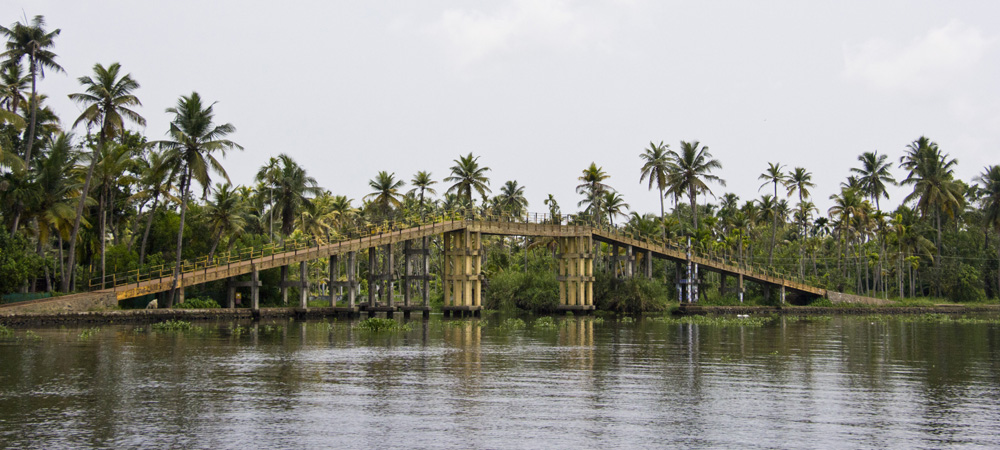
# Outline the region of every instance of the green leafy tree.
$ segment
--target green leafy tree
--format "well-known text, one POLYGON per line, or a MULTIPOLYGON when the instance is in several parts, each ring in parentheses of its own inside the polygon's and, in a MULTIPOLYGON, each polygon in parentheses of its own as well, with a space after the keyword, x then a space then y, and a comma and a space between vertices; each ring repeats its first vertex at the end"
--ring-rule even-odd
POLYGON ((207 202, 202 212, 203 217, 212 231, 213 239, 208 259, 212 260, 223 236, 227 236, 231 247, 239 235, 242 234, 247 223, 247 219, 250 209, 244 198, 228 183, 222 184, 217 182, 211 200, 207 202))
MULTIPOLYGON (((782 170, 783 165, 776 163, 768 163, 769 167, 765 172, 758 176, 758 180, 765 180, 760 189, 769 184, 773 184, 774 192, 773 197, 776 203, 778 198, 777 193, 777 185, 786 183, 787 175, 782 170)), ((771 265, 773 261, 773 254, 775 245, 776 233, 778 218, 778 214, 771 214, 772 220, 772 227, 771 240, 768 255, 768 265, 771 265)))
POLYGON ((468 204, 472 205, 472 192, 475 191, 485 199, 488 193, 492 193, 489 187, 490 182, 485 173, 491 170, 490 167, 480 166, 478 162, 479 157, 474 157, 471 152, 468 155, 459 157, 459 159, 452 161, 456 164, 450 168, 452 175, 442 180, 445 182, 454 182, 446 192, 451 193, 456 193, 465 198, 468 204))
POLYGON ((286 236, 291 234, 295 227, 295 220, 312 207, 311 198, 317 196, 323 192, 314 178, 307 175, 305 169, 298 164, 288 154, 282 154, 277 157, 278 163, 276 170, 276 176, 271 179, 272 184, 271 189, 274 195, 272 207, 279 212, 281 223, 281 232, 286 236))
POLYGON ((602 219, 604 210, 602 201, 604 193, 613 190, 604 181, 611 177, 604 171, 602 167, 598 167, 594 161, 591 165, 584 169, 582 175, 577 179, 582 183, 576 186, 576 192, 585 196, 584 200, 578 201, 578 206, 588 205, 587 212, 595 219, 598 226, 602 225, 602 219))
POLYGON ((419 201, 418 206, 421 219, 424 217, 425 193, 433 195, 438 194, 432 186, 438 182, 432 179, 431 172, 422 171, 418 171, 411 180, 411 184, 414 188, 409 191, 412 194, 419 192, 419 201))
MULTIPOLYGON (((983 172, 978 178, 984 194, 981 200, 986 223, 990 227, 998 234, 998 243, 1000 243, 1000 165, 994 165, 985 168, 983 172)), ((997 280, 998 289, 1000 289, 1000 267, 998 267, 997 280)), ((1000 244, 998 247, 998 261, 1000 261, 1000 244)))
POLYGON ((369 199, 386 218, 391 215, 393 208, 397 208, 401 207, 400 194, 399 189, 405 185, 405 181, 396 179, 394 173, 389 173, 386 171, 380 171, 375 178, 369 181, 369 186, 373 191, 364 198, 369 199))
POLYGON ((877 151, 875 152, 865 152, 857 158, 862 163, 862 167, 858 168, 852 168, 851 172, 858 175, 858 183, 861 191, 864 193, 875 203, 876 209, 880 210, 879 199, 883 197, 887 199, 889 198, 886 186, 896 184, 895 179, 891 173, 892 163, 887 162, 887 155, 878 155, 877 151))
POLYGON ((726 184, 724 180, 710 172, 714 170, 723 168, 721 162, 713 158, 707 146, 703 146, 697 141, 687 142, 681 140, 679 153, 671 150, 668 153, 671 162, 670 187, 669 191, 678 195, 684 194, 688 195, 693 216, 692 222, 695 230, 699 228, 697 197, 699 193, 712 194, 706 182, 716 182, 722 186, 726 184))

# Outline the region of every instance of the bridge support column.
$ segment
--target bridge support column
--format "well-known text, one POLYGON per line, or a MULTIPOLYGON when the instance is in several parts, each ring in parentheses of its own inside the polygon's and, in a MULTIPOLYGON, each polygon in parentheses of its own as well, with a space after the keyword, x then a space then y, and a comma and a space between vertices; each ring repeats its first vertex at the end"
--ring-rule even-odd
POLYGON ((741 272, 737 277, 737 290, 740 302, 743 303, 745 290, 744 287, 744 278, 741 272))
POLYGON ((422 248, 413 248, 413 241, 404 241, 404 263, 405 271, 403 277, 403 286, 404 304, 401 308, 405 318, 409 318, 412 311, 418 311, 422 313, 423 318, 429 318, 429 295, 428 291, 429 283, 429 257, 428 238, 422 238, 422 248), (414 305, 412 291, 416 280, 421 291, 421 297, 424 301, 422 306, 414 305), (418 270, 422 275, 415 275, 418 270))
POLYGON ((299 307, 303 309, 308 307, 309 282, 307 261, 302 261, 300 264, 300 290, 299 307))
POLYGON ((593 296, 593 254, 589 252, 592 245, 590 236, 576 236, 572 237, 562 237, 557 240, 559 251, 558 259, 559 263, 557 278, 560 290, 560 300, 559 311, 571 311, 575 313, 589 311, 594 309, 593 296))
POLYGON ((261 283, 259 279, 259 272, 257 267, 255 264, 251 264, 251 309, 255 312, 259 312, 259 290, 261 283))
POLYGON ((355 307, 356 297, 359 291, 359 283, 357 279, 357 251, 348 252, 348 259, 346 268, 348 293, 348 307, 353 310, 355 307))
POLYGON ((343 287, 339 283, 339 258, 336 254, 330 256, 328 260, 328 286, 330 298, 330 307, 336 307, 338 294, 341 297, 343 293, 343 287), (337 287, 338 293, 334 294, 334 287, 337 287))
POLYGON ((652 250, 647 250, 644 255, 645 275, 647 279, 652 280, 653 278, 653 254, 652 250))
POLYGON ((481 299, 481 283, 480 276, 482 263, 480 258, 481 234, 464 229, 444 234, 444 260, 443 264, 444 302, 443 310, 447 316, 453 313, 457 316, 472 315, 479 315, 482 308, 481 299))
POLYGON ((288 280, 288 266, 286 265, 280 267, 280 291, 283 305, 287 306, 288 302, 287 288, 285 284, 288 280))
POLYGON ((727 276, 725 272, 720 272, 720 278, 719 293, 722 298, 726 295, 726 282, 727 276))
POLYGON ((633 278, 635 271, 635 260, 634 249, 632 245, 627 245, 626 247, 624 268, 625 272, 625 278, 633 278))
POLYGON ((786 302, 786 290, 784 285, 780 285, 780 301, 783 306, 786 302))

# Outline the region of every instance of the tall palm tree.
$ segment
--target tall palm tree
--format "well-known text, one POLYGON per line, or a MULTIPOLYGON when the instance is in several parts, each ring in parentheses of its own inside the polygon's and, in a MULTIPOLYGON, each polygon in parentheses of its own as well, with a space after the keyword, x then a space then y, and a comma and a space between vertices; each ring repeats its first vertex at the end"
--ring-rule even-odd
POLYGON ((907 146, 907 152, 901 159, 901 167, 909 171, 907 178, 900 183, 904 185, 912 185, 914 190, 903 201, 907 203, 916 200, 916 206, 923 217, 933 216, 936 224, 936 244, 937 250, 935 266, 939 267, 942 247, 942 235, 941 214, 945 213, 952 217, 958 212, 964 204, 963 187, 953 178, 953 167, 957 164, 956 160, 943 153, 935 142, 922 136, 907 146))
POLYGON ((201 213, 212 231, 213 239, 208 259, 213 259, 219 243, 224 235, 229 237, 230 246, 243 231, 247 223, 247 216, 249 212, 249 207, 245 200, 230 183, 217 183, 213 193, 212 199, 207 202, 201 213))
POLYGON ((876 152, 865 152, 857 157, 862 164, 862 168, 852 168, 851 172, 858 175, 858 183, 862 192, 866 194, 875 204, 877 210, 880 210, 879 198, 883 197, 889 199, 886 185, 896 185, 895 179, 891 173, 892 164, 886 161, 888 157, 885 155, 880 155, 876 152))
POLYGON ((476 191, 485 199, 487 194, 492 192, 489 187, 490 182, 485 173, 491 170, 489 167, 479 166, 478 161, 479 157, 474 157, 471 152, 466 156, 460 156, 459 159, 452 161, 456 164, 450 168, 452 174, 442 181, 455 183, 447 190, 448 194, 453 192, 464 197, 469 204, 472 205, 472 190, 476 191))
POLYGON ((604 193, 613 190, 611 187, 604 183, 610 176, 604 172, 603 168, 596 166, 596 162, 592 162, 590 166, 583 170, 583 174, 577 179, 583 183, 576 187, 576 192, 585 196, 584 200, 578 201, 578 207, 588 203, 588 210, 596 220, 599 227, 602 223, 603 211, 602 201, 604 193))
POLYGON ((160 197, 165 197, 169 200, 179 202, 171 193, 176 177, 174 167, 163 152, 155 151, 150 151, 140 163, 138 171, 140 178, 139 182, 140 190, 133 195, 133 200, 147 201, 151 199, 152 203, 146 214, 146 221, 139 250, 139 265, 143 265, 145 261, 148 238, 157 209, 160 205, 160 197))
MULTIPOLYGON (((996 231, 1000 238, 1000 165, 994 165, 985 168, 983 173, 979 176, 978 180, 982 185, 984 195, 981 200, 986 223, 996 231)), ((1000 267, 998 267, 997 280, 998 289, 1000 289, 1000 267)), ((1000 245, 998 245, 998 260, 1000 260, 1000 245)))
POLYGON ((74 148, 72 134, 61 133, 48 143, 48 149, 36 158, 36 170, 34 177, 38 193, 37 202, 30 206, 27 219, 36 221, 37 227, 39 247, 47 246, 54 231, 58 241, 60 273, 65 270, 62 249, 63 239, 67 238, 74 218, 75 198, 79 194, 80 182, 76 176, 66 176, 72 172, 80 156, 74 148))
POLYGON ((517 180, 508 180, 501 189, 500 193, 497 197, 497 203, 501 212, 512 217, 520 217, 525 213, 528 206, 528 202, 524 195, 524 191, 525 187, 518 184, 517 180))
POLYGON ((436 195, 437 193, 435 189, 430 186, 437 183, 437 181, 433 180, 430 172, 422 171, 418 171, 411 181, 413 188, 409 192, 412 194, 419 191, 419 201, 418 206, 422 220, 424 216, 424 207, 425 193, 436 195))
MULTIPOLYGON (((649 181, 648 189, 652 189, 655 184, 659 191, 659 200, 661 208, 661 222, 665 221, 665 212, 664 203, 665 191, 669 184, 669 175, 671 171, 670 161, 668 152, 669 146, 661 141, 658 146, 651 141, 648 148, 639 156, 643 161, 641 172, 640 182, 643 182, 647 177, 649 181)), ((663 239, 666 240, 666 228, 661 226, 663 239)))
POLYGON ((86 123, 88 127, 99 126, 98 141, 94 147, 89 168, 82 189, 83 194, 77 203, 76 216, 69 241, 68 271, 63 274, 62 289, 65 293, 70 291, 70 273, 74 271, 76 245, 86 199, 89 194, 90 186, 99 157, 108 141, 118 134, 125 134, 124 124, 125 120, 144 126, 146 122, 144 118, 130 108, 142 104, 133 93, 141 86, 128 73, 119 77, 120 67, 119 63, 113 63, 107 68, 95 63, 94 76, 77 78, 86 90, 82 93, 70 94, 69 98, 85 106, 84 110, 74 123, 74 127, 81 123, 86 123))
POLYGON ((126 172, 131 171, 135 164, 135 149, 129 146, 113 142, 109 142, 104 144, 99 154, 99 159, 93 175, 98 192, 98 218, 101 262, 100 266, 102 281, 106 275, 105 269, 106 251, 106 237, 108 233, 108 215, 112 212, 115 201, 114 197, 120 186, 131 184, 135 181, 133 177, 126 175, 126 172))
MULTIPOLYGON (((772 163, 768 162, 768 168, 765 172, 758 176, 758 180, 766 180, 759 189, 769 184, 773 184, 775 201, 777 201, 777 187, 779 183, 784 184, 787 177, 782 171, 782 165, 777 163, 772 163)), ((769 248, 768 265, 771 265, 773 261, 773 253, 775 244, 776 232, 778 218, 778 214, 772 214, 772 228, 771 239, 769 248)))
POLYGON ((267 204, 268 228, 271 241, 274 242, 274 185, 277 184, 280 173, 279 161, 278 158, 270 157, 267 164, 261 167, 255 176, 255 181, 260 183, 262 189, 267 189, 268 194, 266 204, 267 204))
POLYGON ((295 220, 303 211, 311 207, 310 198, 318 195, 323 192, 315 179, 307 174, 304 168, 299 165, 287 154, 280 154, 277 159, 278 163, 272 181, 271 189, 274 195, 272 207, 279 212, 281 223, 281 232, 286 236, 293 232, 295 220))
POLYGON ((202 185, 204 193, 210 185, 210 172, 215 172, 221 175, 228 181, 228 174, 215 156, 216 151, 223 156, 227 150, 243 150, 242 146, 225 138, 237 130, 232 124, 214 125, 213 105, 203 106, 200 95, 194 91, 190 96, 181 96, 175 107, 169 108, 165 111, 174 115, 168 132, 169 140, 158 141, 154 143, 167 152, 167 158, 174 167, 174 172, 180 175, 179 186, 181 195, 180 218, 176 250, 176 260, 171 288, 165 306, 172 307, 179 277, 182 258, 183 233, 191 185, 195 181, 202 185))
POLYGON ((561 221, 560 212, 560 208, 557 201, 552 194, 548 194, 547 198, 542 202, 549 208, 549 212, 550 218, 554 223, 558 223, 561 221))
MULTIPOLYGON (((43 78, 45 69, 61 72, 63 68, 55 61, 56 55, 50 50, 54 45, 54 38, 60 34, 59 28, 47 33, 44 28, 45 24, 44 17, 36 14, 30 24, 14 23, 9 28, 0 26, 0 34, 4 35, 8 40, 5 46, 6 50, 0 56, 7 59, 3 65, 19 64, 22 59, 27 58, 29 66, 29 74, 31 78, 31 98, 36 98, 36 89, 37 79, 39 75, 43 78)), ((37 103, 31 108, 24 160, 26 165, 30 166, 31 156, 35 130, 37 103)))
POLYGON ((395 179, 395 174, 384 171, 380 171, 375 178, 369 181, 369 186, 373 191, 363 199, 370 199, 374 205, 376 205, 380 212, 387 217, 391 214, 392 208, 399 208, 401 205, 399 189, 405 185, 404 181, 395 179))
POLYGON ((679 195, 683 193, 688 196, 693 215, 693 226, 696 231, 699 227, 697 204, 697 194, 702 193, 712 194, 706 182, 715 182, 724 187, 726 184, 724 180, 715 175, 711 174, 712 170, 722 168, 722 163, 713 158, 707 146, 703 146, 697 141, 687 142, 681 140, 679 153, 672 150, 668 152, 672 170, 669 177, 671 186, 670 191, 679 195))

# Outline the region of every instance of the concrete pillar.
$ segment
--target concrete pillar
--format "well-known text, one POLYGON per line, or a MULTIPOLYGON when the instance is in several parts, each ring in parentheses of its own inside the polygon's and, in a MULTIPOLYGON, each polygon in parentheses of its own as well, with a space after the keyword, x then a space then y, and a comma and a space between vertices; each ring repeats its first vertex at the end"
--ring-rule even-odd
POLYGON ((254 311, 259 311, 259 272, 255 264, 251 264, 251 309, 254 311))
MULTIPOLYGON (((423 306, 429 307, 429 280, 430 276, 429 257, 429 238, 425 237, 422 240, 423 255, 422 253, 423 263, 423 275, 422 286, 423 306)), ((425 316, 427 316, 427 312, 425 310, 425 316)))
POLYGON ((348 256, 347 269, 346 267, 348 286, 348 307, 353 309, 355 307, 356 297, 358 292, 357 271, 357 264, 356 251, 349 251, 348 256))
POLYGON ((227 286, 227 294, 226 307, 229 309, 235 309, 235 286, 227 286))
POLYGON ((651 280, 653 277, 653 254, 652 250, 647 250, 644 255, 645 274, 646 278, 651 280))
POLYGON ((632 245, 627 245, 626 247, 625 262, 624 266, 625 272, 625 278, 632 278, 634 275, 635 260, 634 249, 632 245))
POLYGON ((378 281, 375 276, 375 272, 377 271, 376 260, 376 249, 372 247, 368 249, 369 260, 368 267, 368 307, 375 308, 375 295, 378 285, 378 281))
POLYGON ((740 302, 743 303, 744 297, 744 278, 742 273, 740 273, 737 277, 737 290, 740 302))
POLYGON ((283 305, 287 305, 288 303, 287 288, 285 284, 288 280, 288 266, 281 266, 280 273, 280 291, 282 299, 283 305))
POLYGON ((408 307, 410 306, 411 292, 411 277, 413 274, 413 270, 411 250, 411 241, 404 241, 404 269, 403 288, 404 306, 408 307))
POLYGON ((307 308, 308 306, 309 283, 307 262, 303 261, 300 264, 300 289, 299 308, 307 308))
MULTIPOLYGON (((334 292, 335 283, 337 283, 339 278, 339 260, 338 255, 334 254, 329 257, 328 262, 328 289, 330 297, 330 307, 336 307, 337 300, 337 296, 334 292)), ((340 292, 342 295, 342 286, 337 285, 340 292)))
POLYGON ((784 285, 780 285, 780 301, 783 306, 786 302, 786 290, 784 285))
POLYGON ((177 304, 183 304, 185 300, 186 288, 187 287, 182 286, 177 289, 177 304))
POLYGON ((386 254, 385 259, 385 270, 384 274, 386 287, 385 294, 387 300, 386 304, 390 307, 394 305, 394 259, 393 244, 387 244, 385 247, 386 254))

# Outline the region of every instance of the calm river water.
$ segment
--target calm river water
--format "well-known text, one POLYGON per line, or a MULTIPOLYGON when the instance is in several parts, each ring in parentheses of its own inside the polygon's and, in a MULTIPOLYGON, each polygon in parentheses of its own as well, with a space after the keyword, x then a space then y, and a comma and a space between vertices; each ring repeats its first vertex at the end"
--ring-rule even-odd
POLYGON ((13 336, 0 337, 0 448, 557 448, 887 448, 1000 447, 1000 325, 910 322, 841 316, 825 320, 776 320, 762 327, 674 324, 645 320, 558 318, 555 327, 534 326, 530 317, 524 329, 501 328, 499 318, 447 321, 434 316, 429 322, 412 321, 410 331, 386 334, 364 332, 347 321, 316 322, 204 323, 187 332, 160 332, 148 326, 14 330, 13 336))

